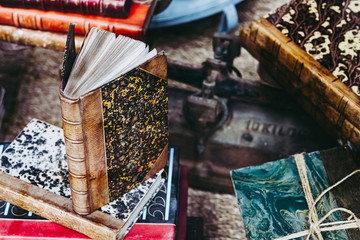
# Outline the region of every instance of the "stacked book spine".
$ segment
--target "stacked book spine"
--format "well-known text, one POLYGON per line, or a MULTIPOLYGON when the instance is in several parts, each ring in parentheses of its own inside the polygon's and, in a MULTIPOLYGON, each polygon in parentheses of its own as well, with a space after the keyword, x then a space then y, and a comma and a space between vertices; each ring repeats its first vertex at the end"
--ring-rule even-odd
POLYGON ((286 90, 290 92, 303 108, 316 119, 328 130, 344 141, 349 141, 360 147, 360 120, 359 116, 360 106, 360 83, 359 79, 360 69, 360 64, 358 46, 360 39, 358 19, 358 10, 346 1, 321 1, 311 0, 297 1, 293 0, 255 22, 247 29, 242 30, 240 34, 241 45, 257 58, 263 71, 279 82, 286 90))
POLYGON ((28 9, 50 10, 64 12, 77 13, 110 17, 121 18, 127 18, 131 4, 131 0, 71 0, 39 0, 41 1, 33 0, 0 0, 0 5, 4 7, 8 7, 28 9))
POLYGON ((130 0, 83 0, 79 1, 71 0, 58 0, 54 1, 46 0, 37 1, 33 0, 0 0, 0 40, 8 41, 19 44, 23 44, 53 49, 63 51, 66 40, 66 34, 69 28, 70 23, 76 23, 75 34, 83 38, 88 32, 93 27, 101 28, 119 35, 124 35, 136 39, 142 40, 145 35, 155 8, 155 1, 148 1, 145 3, 134 3, 130 0))
POLYGON ((254 57, 258 59, 262 68, 292 94, 299 104, 327 130, 341 139, 349 140, 355 145, 360 146, 360 121, 358 117, 360 110, 360 98, 348 88, 339 78, 335 76, 294 42, 284 35, 273 25, 266 19, 263 18, 251 24, 250 29, 243 29, 240 34, 240 42, 254 57))

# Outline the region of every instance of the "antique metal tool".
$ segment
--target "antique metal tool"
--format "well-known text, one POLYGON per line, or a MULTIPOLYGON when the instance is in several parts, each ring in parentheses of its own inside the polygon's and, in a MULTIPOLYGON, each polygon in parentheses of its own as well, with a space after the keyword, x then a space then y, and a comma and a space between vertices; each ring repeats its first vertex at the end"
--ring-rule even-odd
POLYGON ((191 186, 214 191, 231 192, 232 187, 229 175, 230 170, 250 165, 258 164, 282 158, 299 151, 311 151, 330 147, 335 145, 336 141, 325 132, 304 112, 291 99, 282 89, 266 84, 262 81, 255 81, 244 79, 239 70, 234 67, 233 62, 236 57, 240 56, 240 46, 238 40, 238 36, 230 32, 219 31, 214 34, 213 41, 214 58, 205 60, 200 66, 168 60, 168 77, 192 86, 194 90, 176 88, 169 88, 169 99, 170 144, 181 147, 181 161, 189 167, 189 181, 191 186))
POLYGON ((228 109, 226 103, 226 99, 218 97, 215 92, 217 83, 221 83, 226 80, 230 79, 230 75, 233 70, 240 76, 240 72, 233 67, 233 59, 240 54, 240 49, 235 38, 227 36, 221 38, 217 36, 214 39, 214 59, 208 59, 203 65, 203 70, 206 74, 206 76, 202 81, 201 91, 188 96, 185 102, 183 110, 185 118, 191 127, 197 138, 196 151, 199 156, 204 152, 206 140, 223 125, 229 116, 228 109))
POLYGON ((168 70, 169 78, 176 79, 202 89, 197 92, 190 94, 186 99, 184 103, 183 110, 184 116, 189 126, 195 134, 197 141, 195 152, 200 156, 204 152, 207 139, 210 137, 225 123, 229 116, 229 112, 227 103, 230 98, 254 103, 272 105, 280 105, 287 109, 291 107, 285 93, 279 89, 252 81, 243 79, 239 70, 234 67, 233 63, 234 59, 240 55, 240 47, 237 35, 228 34, 219 31, 214 34, 213 43, 214 58, 205 60, 200 67, 176 62, 169 60, 169 65, 168 70))

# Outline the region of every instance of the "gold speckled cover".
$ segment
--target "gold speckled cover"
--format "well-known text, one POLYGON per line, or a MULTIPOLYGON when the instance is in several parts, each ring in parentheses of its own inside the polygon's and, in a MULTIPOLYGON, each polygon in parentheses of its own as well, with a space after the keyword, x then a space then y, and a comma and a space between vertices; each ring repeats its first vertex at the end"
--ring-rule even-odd
POLYGON ((267 17, 267 20, 279 29, 283 33, 320 63, 342 81, 358 95, 360 95, 360 63, 359 59, 360 49, 360 14, 360 0, 292 0, 289 4, 285 5, 267 17))
POLYGON ((101 88, 105 142, 109 195, 111 201, 117 198, 130 189, 141 183, 167 144, 168 138, 168 119, 167 115, 168 111, 167 80, 156 76, 139 68, 138 67, 101 88))

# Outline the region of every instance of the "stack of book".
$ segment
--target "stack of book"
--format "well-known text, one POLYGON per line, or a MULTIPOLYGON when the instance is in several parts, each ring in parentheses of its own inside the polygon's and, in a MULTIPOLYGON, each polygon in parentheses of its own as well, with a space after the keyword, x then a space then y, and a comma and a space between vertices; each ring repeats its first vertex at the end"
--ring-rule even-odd
MULTIPOLYGON (((155 196, 144 210, 136 222, 125 237, 126 240, 135 239, 159 239, 163 240, 184 239, 186 221, 187 201, 187 167, 179 165, 179 152, 177 148, 170 148, 169 164, 165 170, 165 182, 155 196)), ((0 239, 35 239, 39 240, 52 239, 89 239, 89 237, 51 221, 24 209, 4 201, 0 199, 0 239)), ((9 143, 0 143, 0 155, 9 145, 9 143)))
MULTIPOLYGON (((61 76, 61 83, 58 91, 63 122, 62 129, 34 118, 11 143, 1 155, 0 164, 0 199, 83 234, 94 239, 121 239, 125 237, 146 206, 150 215, 158 214, 156 203, 149 203, 160 190, 164 183, 166 166, 168 162, 168 181, 165 199, 160 197, 155 199, 170 201, 171 195, 176 193, 171 186, 173 176, 179 178, 178 171, 173 169, 174 150, 168 148, 168 137, 166 57, 163 53, 157 53, 156 49, 150 50, 144 42, 110 32, 102 29, 92 28, 87 36, 79 53, 75 53, 74 38, 74 24, 70 24, 61 76)), ((172 219, 172 224, 163 236, 174 237, 174 224, 175 215, 170 215, 170 208, 165 209, 164 220, 172 219)), ((173 207, 178 203, 171 203, 173 207)))
MULTIPOLYGON (((162 169, 152 177, 98 209, 86 215, 75 213, 74 197, 71 193, 76 185, 72 184, 67 162, 64 137, 62 129, 39 120, 33 119, 4 151, 1 156, 0 183, 0 199, 9 202, 18 207, 22 208, 66 227, 74 230, 94 239, 120 239, 124 238, 143 211, 146 206, 150 215, 157 204, 150 204, 156 194, 161 194, 166 175, 162 169)), ((35 227, 37 225, 27 226, 30 222, 4 221, 2 225, 4 234, 16 234, 17 230, 35 227)), ((170 149, 169 179, 179 178, 177 169, 174 174, 174 149, 170 149)), ((169 197, 165 202, 175 208, 175 215, 177 210, 177 204, 171 201, 171 185, 172 181, 168 181, 169 197)), ((172 228, 175 235, 175 217, 172 217, 173 225, 168 226, 167 230, 172 228)), ((12 212, 16 216, 18 210, 5 210, 9 207, 4 206, 4 213, 12 212)), ((99 187, 107 189, 106 184, 99 187)), ((173 199, 179 194, 174 192, 173 199)), ((151 234, 160 234, 154 230, 151 234)))
MULTIPOLYGON (((66 36, 70 23, 76 23, 75 33, 83 36, 93 27, 104 29, 119 34, 128 36, 137 39, 143 39, 145 35, 155 10, 157 0, 141 1, 138 2, 130 0, 70 0, 58 0, 54 1, 44 0, 39 1, 35 0, 20 1, 4 0, 0 0, 0 40, 9 41, 14 43, 38 46, 63 51, 65 46, 66 36)), ((78 49, 81 45, 81 41, 78 42, 78 49)))

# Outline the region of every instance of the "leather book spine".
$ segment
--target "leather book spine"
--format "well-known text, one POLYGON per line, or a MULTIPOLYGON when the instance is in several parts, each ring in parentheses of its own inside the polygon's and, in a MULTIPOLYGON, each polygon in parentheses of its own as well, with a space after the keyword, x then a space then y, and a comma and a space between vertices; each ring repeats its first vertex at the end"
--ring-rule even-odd
POLYGON ((85 215, 91 213, 89 190, 89 185, 86 162, 85 146, 83 137, 82 118, 80 106, 80 99, 73 100, 64 96, 61 89, 59 95, 62 115, 64 136, 69 173, 69 177, 73 206, 74 211, 81 215, 85 215))
POLYGON ((131 4, 131 0, 80 0, 82 1, 73 0, 65 1, 63 0, 63 12, 72 12, 91 15, 96 15, 109 17, 120 18, 127 18, 129 14, 131 4))
POLYGON ((132 0, 66 0, 6 0, 0 0, 0 5, 5 7, 22 8, 34 9, 51 11, 69 12, 85 14, 90 15, 97 15, 106 17, 127 18, 128 16, 132 0))
MULTIPOLYGON (((272 57, 272 61, 292 72, 295 77, 287 79, 295 86, 305 87, 314 91, 323 98, 335 109, 341 114, 356 128, 360 130, 360 119, 357 117, 360 111, 360 99, 343 83, 328 70, 299 47, 287 37, 281 33, 278 29, 265 19, 262 19, 251 24, 250 30, 246 29, 240 33, 240 38, 241 45, 247 49, 254 57, 261 61, 264 56, 269 55, 272 57)), ((278 70, 278 77, 280 78, 281 72, 278 70)))
POLYGON ((293 72, 289 71, 288 69, 272 59, 268 54, 263 54, 260 61, 262 66, 267 73, 274 78, 276 78, 280 85, 289 91, 294 98, 304 110, 321 124, 321 125, 327 132, 332 134, 341 139, 348 139, 353 143, 360 147, 360 130, 356 127, 348 120, 344 116, 339 108, 334 108, 326 99, 311 88, 300 82, 292 81, 288 79, 297 79, 293 72), (277 73, 281 71, 281 75, 277 73))
POLYGON ((12 7, 16 7, 25 8, 25 4, 24 0, 0 0, 0 6, 12 7))
POLYGON ((29 8, 47 10, 55 10, 62 11, 62 0, 0 0, 0 6, 6 7, 17 8, 29 8))
MULTIPOLYGON (((0 25, 0 40, 7 41, 18 44, 23 45, 33 46, 59 51, 65 51, 65 45, 67 37, 66 33, 58 33, 34 30, 32 29, 18 28, 14 26, 4 25, 0 25)), ((76 40, 76 50, 79 51, 83 40, 83 36, 75 36, 76 40)))
POLYGON ((75 34, 84 35, 93 27, 98 27, 114 33, 117 35, 124 35, 136 39, 143 39, 144 30, 143 27, 149 10, 149 6, 138 4, 133 4, 130 10, 130 14, 128 18, 124 19, 107 17, 103 17, 91 15, 85 16, 81 14, 39 10, 34 9, 9 8, 0 6, 0 24, 15 26, 19 28, 26 28, 46 31, 63 32, 67 33, 70 23, 76 23, 75 34))
POLYGON ((23 0, 24 9, 25 8, 29 8, 40 9, 44 9, 44 4, 43 0, 36 0, 38 1, 34 0, 23 0))
MULTIPOLYGON (((129 14, 132 1, 130 0, 103 0, 101 4, 103 5, 100 7, 102 10, 102 15, 105 16, 116 17, 123 18, 127 18, 129 14)), ((85 1, 87 0, 83 0, 85 1)))
MULTIPOLYGON (((67 1, 63 0, 42 0, 43 4, 41 9, 51 11, 49 10, 58 11, 64 11, 64 3, 65 5, 67 1)), ((33 1, 35 0, 31 0, 33 1)))

